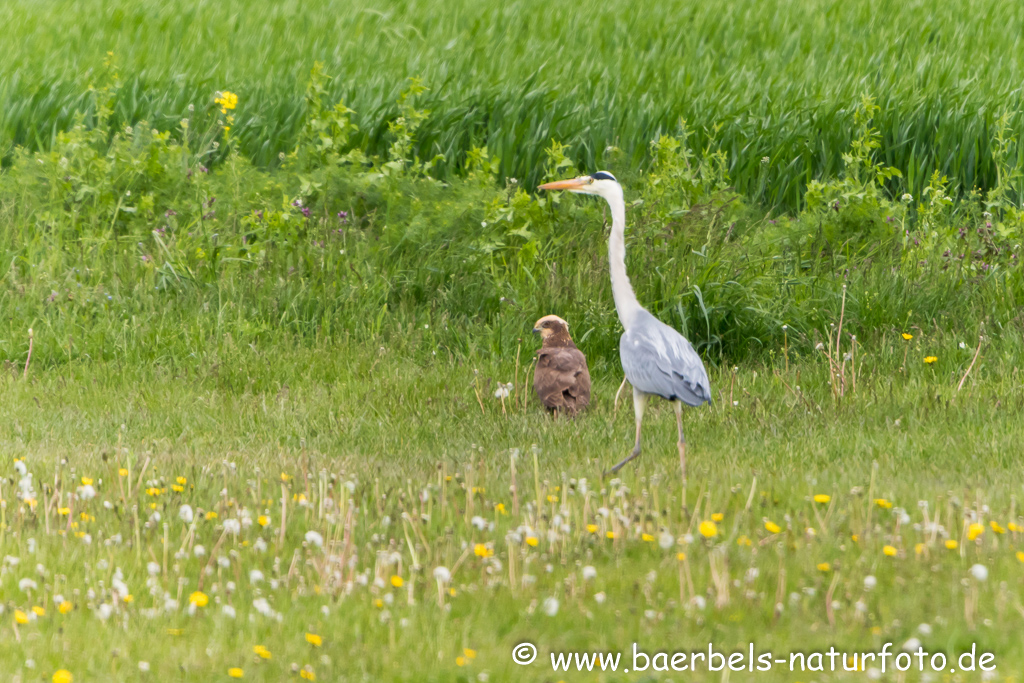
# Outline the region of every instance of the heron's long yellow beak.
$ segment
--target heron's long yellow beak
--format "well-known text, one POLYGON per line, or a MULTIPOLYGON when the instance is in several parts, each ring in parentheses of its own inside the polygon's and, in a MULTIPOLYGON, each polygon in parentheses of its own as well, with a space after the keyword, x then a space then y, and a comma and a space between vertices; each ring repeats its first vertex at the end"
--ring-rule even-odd
POLYGON ((589 176, 582 176, 582 177, 571 179, 552 182, 541 185, 538 189, 543 190, 575 190, 585 187, 590 181, 589 176))

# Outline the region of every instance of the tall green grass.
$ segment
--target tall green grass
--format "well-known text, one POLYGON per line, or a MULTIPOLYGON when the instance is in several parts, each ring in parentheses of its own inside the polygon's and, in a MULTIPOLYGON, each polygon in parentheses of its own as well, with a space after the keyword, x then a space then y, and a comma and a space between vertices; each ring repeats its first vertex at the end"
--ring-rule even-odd
POLYGON ((171 128, 194 105, 200 113, 213 113, 213 91, 229 88, 240 96, 235 133, 244 153, 260 165, 270 165, 293 146, 302 121, 305 76, 316 59, 335 77, 330 90, 355 110, 363 147, 380 153, 386 148, 388 125, 398 114, 394 103, 409 77, 421 77, 429 89, 419 100, 430 113, 417 138, 420 157, 445 156, 437 172, 446 177, 463 166, 470 147, 487 145, 504 176, 535 181, 552 137, 566 143, 580 167, 641 168, 649 159, 649 142, 685 118, 695 132, 694 147, 712 143, 728 153, 731 178, 737 187, 777 206, 800 207, 802 189, 812 179, 836 174, 851 137, 853 104, 866 92, 880 103, 881 158, 904 173, 889 189, 919 196, 933 169, 941 170, 959 190, 994 186, 993 121, 1006 112, 1012 129, 1021 129, 1023 7, 1009 0, 937 2, 802 0, 797 3, 759 0, 577 3, 452 1, 257 3, 235 0, 212 3, 53 0, 5 4, 0 19, 7 28, 0 40, 0 133, 6 141, 48 149, 56 132, 69 126, 74 110, 89 107, 84 89, 97 80, 108 50, 114 53, 123 83, 116 100, 115 120, 171 128), (762 156, 770 159, 766 175, 761 167, 762 156))

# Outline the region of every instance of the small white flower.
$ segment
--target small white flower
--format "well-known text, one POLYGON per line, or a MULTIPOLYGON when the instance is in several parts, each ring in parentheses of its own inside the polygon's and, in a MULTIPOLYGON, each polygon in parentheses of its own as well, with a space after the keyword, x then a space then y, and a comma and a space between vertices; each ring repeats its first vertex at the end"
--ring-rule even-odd
POLYGON ((597 573, 595 567, 589 565, 582 568, 582 576, 584 580, 591 580, 596 578, 597 573))
POLYGON ((913 199, 912 195, 908 193, 904 193, 900 198, 901 202, 905 203, 909 203, 913 201, 913 199))
POLYGON ((227 617, 231 619, 236 619, 236 612, 235 608, 225 603, 222 607, 222 614, 227 617))
POLYGON ((193 510, 191 506, 187 504, 180 506, 178 515, 180 520, 186 524, 190 524, 193 522, 194 516, 193 510))
POLYGON ((478 515, 471 518, 471 524, 477 528, 478 530, 483 531, 487 526, 487 521, 483 518, 478 515))
POLYGON ((261 537, 256 540, 253 547, 256 551, 261 553, 266 551, 268 546, 266 541, 261 537))
POLYGON ((306 531, 305 538, 306 542, 319 548, 323 547, 324 540, 322 535, 318 532, 314 530, 306 531))
POLYGON ((921 645, 921 641, 913 636, 905 642, 902 647, 903 651, 910 653, 915 652, 920 649, 921 645))
POLYGON ((260 570, 256 569, 252 569, 249 573, 249 577, 250 583, 255 585, 264 581, 264 574, 260 570))
POLYGON ((150 666, 148 662, 144 661, 138 661, 138 667, 139 671, 145 673, 150 670, 150 666))
POLYGON ((194 555, 198 558, 205 556, 206 552, 204 546, 200 545, 196 545, 193 550, 194 555))
POLYGON ((874 589, 877 585, 877 579, 873 575, 869 575, 864 578, 864 588, 866 591, 870 591, 874 589))
POLYGON ((238 535, 241 530, 241 526, 240 522, 236 519, 225 519, 223 525, 224 530, 228 533, 234 535, 238 535))
POLYGON ((503 399, 509 397, 514 386, 515 385, 511 383, 503 384, 499 382, 498 387, 494 395, 496 399, 503 399))
POLYGON ((543 609, 546 615, 550 617, 556 616, 559 610, 560 603, 556 597, 549 597, 544 600, 543 609))
POLYGON ((706 601, 704 597, 699 595, 697 595, 692 598, 692 604, 698 609, 702 611, 706 608, 706 601))
POLYGON ((975 564, 970 568, 970 572, 975 579, 980 582, 986 581, 988 577, 988 571, 987 567, 981 564, 975 564))
POLYGON ((867 669, 867 678, 870 680, 879 680, 882 675, 880 669, 874 667, 867 669))
POLYGON ((673 535, 667 531, 663 531, 659 536, 659 545, 662 549, 666 550, 670 548, 675 545, 676 541, 673 535))
POLYGON ((105 621, 112 615, 113 609, 110 604, 106 603, 102 603, 98 608, 96 614, 100 620, 105 621))
POLYGON ((25 464, 22 460, 16 460, 15 463, 15 468, 18 475, 22 477, 26 476, 27 472, 27 468, 25 464))
POLYGON ((37 589, 37 583, 33 579, 27 578, 23 578, 18 582, 19 590, 26 593, 33 591, 37 589))
POLYGON ((78 486, 77 493, 78 498, 84 501, 88 501, 96 497, 96 491, 92 485, 78 486))
POLYGON ((923 623, 918 626, 917 630, 920 634, 924 636, 932 635, 932 627, 927 623, 923 623))
POLYGON ((600 592, 594 595, 595 601, 599 604, 603 604, 606 599, 606 595, 604 592, 600 592))
POLYGON ((160 572, 160 565, 154 561, 150 561, 147 565, 147 570, 150 576, 157 576, 160 572))
POLYGON ((230 558, 223 556, 219 556, 217 560, 218 566, 223 569, 227 569, 230 568, 230 558))
POLYGON ((448 583, 451 577, 450 571, 446 567, 442 566, 437 566, 433 571, 433 575, 435 579, 443 584, 448 583))

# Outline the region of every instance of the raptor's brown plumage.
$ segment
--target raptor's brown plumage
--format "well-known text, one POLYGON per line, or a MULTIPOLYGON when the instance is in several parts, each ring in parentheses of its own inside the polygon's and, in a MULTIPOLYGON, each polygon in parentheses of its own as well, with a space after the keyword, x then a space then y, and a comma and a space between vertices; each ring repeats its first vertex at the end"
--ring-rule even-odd
POLYGON ((541 335, 543 342, 542 348, 537 352, 537 361, 534 377, 534 388, 543 404, 549 409, 573 416, 590 403, 591 382, 585 356, 574 344, 569 334, 567 321, 550 314, 538 320, 533 331, 541 335))

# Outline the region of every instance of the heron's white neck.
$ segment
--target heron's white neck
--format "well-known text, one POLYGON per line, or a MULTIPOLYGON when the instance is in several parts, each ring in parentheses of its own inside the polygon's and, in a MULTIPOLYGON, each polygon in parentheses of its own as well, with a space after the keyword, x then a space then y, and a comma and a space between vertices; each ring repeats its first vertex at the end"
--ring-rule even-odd
POLYGON ((619 319, 623 327, 628 330, 633 323, 638 312, 642 309, 636 297, 627 275, 625 263, 625 242, 624 238, 625 224, 625 208, 621 190, 617 188, 618 192, 611 196, 606 196, 612 215, 612 225, 609 240, 609 258, 613 297, 619 319))

